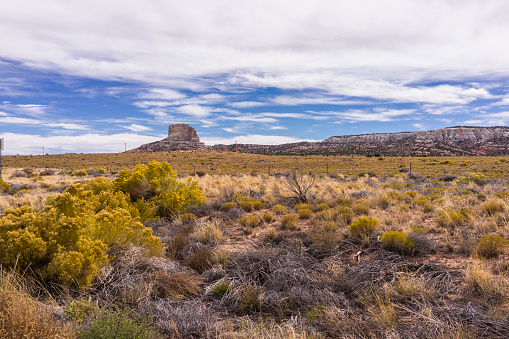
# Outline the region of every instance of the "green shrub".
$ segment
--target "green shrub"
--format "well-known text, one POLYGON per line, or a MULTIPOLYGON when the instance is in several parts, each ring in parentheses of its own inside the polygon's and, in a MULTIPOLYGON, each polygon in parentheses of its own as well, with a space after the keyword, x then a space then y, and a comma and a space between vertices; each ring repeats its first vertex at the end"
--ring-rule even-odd
POLYGON ((252 201, 253 209, 256 210, 260 210, 264 208, 265 206, 262 202, 255 200, 252 201))
POLYGON ((244 227, 248 227, 253 228, 259 225, 260 224, 260 220, 257 216, 253 215, 246 215, 239 219, 239 223, 244 227))
POLYGON ((7 193, 9 193, 11 189, 10 185, 2 179, 0 179, 0 191, 7 193))
POLYGON ((349 197, 341 197, 334 200, 334 205, 337 206, 346 206, 350 207, 353 205, 354 199, 355 198, 349 197))
POLYGON ((297 213, 300 219, 309 219, 313 216, 313 212, 311 209, 307 208, 302 208, 297 210, 297 213))
POLYGON ((279 215, 283 214, 287 211, 287 207, 283 205, 279 204, 272 206, 272 210, 275 214, 279 215))
POLYGON ((479 241, 477 245, 476 252, 479 256, 486 258, 493 258, 497 257, 502 254, 505 249, 507 245, 507 241, 499 235, 484 235, 479 241))
POLYGON ((198 182, 188 178, 186 182, 182 183, 177 181, 177 175, 172 169, 170 164, 166 162, 151 161, 148 165, 140 164, 136 165, 132 171, 125 169, 121 171, 117 179, 114 180, 114 186, 116 190, 129 194, 133 201, 143 200, 148 202, 156 207, 157 215, 164 217, 181 212, 194 205, 202 204, 206 199, 198 186, 198 182))
POLYGON ((330 208, 327 203, 321 203, 319 204, 314 207, 314 211, 317 212, 326 210, 330 208))
POLYGON ((354 214, 353 210, 346 206, 341 206, 336 209, 336 210, 338 217, 337 221, 338 220, 343 221, 344 224, 349 224, 352 222, 354 214))
POLYGON ((297 214, 289 213, 291 214, 286 214, 281 217, 281 225, 283 229, 295 230, 298 229, 298 221, 299 217, 297 214))
POLYGON ((223 204, 221 208, 221 211, 230 211, 230 210, 238 207, 237 203, 233 202, 227 202, 223 204))
POLYGON ((489 202, 482 205, 482 209, 485 214, 489 216, 492 216, 499 212, 503 212, 504 211, 504 207, 502 204, 495 202, 489 202))
POLYGON ((484 174, 480 173, 467 173, 467 176, 461 176, 453 180, 454 183, 467 184, 471 182, 472 182, 480 186, 484 186, 487 182, 486 176, 484 174))
POLYGON ((311 205, 305 203, 302 203, 294 206, 294 210, 296 211, 300 209, 310 209, 311 211, 312 207, 313 206, 309 206, 311 205))
POLYGON ((80 169, 81 170, 76 170, 72 171, 70 175, 72 176, 76 176, 80 177, 87 176, 88 174, 86 170, 80 169))
POLYGON ((380 237, 380 241, 389 249, 394 250, 403 254, 409 254, 413 252, 414 248, 414 242, 408 235, 401 231, 387 231, 380 237))
POLYGON ((415 205, 416 205, 422 208, 423 212, 428 213, 433 211, 435 207, 434 206, 428 199, 424 197, 421 197, 416 200, 415 201, 415 205))
POLYGON ((180 220, 184 223, 191 223, 196 221, 197 220, 197 216, 192 213, 182 213, 184 214, 180 215, 180 220))
POLYGON ((252 201, 243 201, 239 203, 240 207, 246 212, 250 212, 252 211, 254 207, 252 201))
POLYGON ((142 318, 133 313, 125 311, 121 312, 115 312, 106 310, 101 312, 86 326, 79 328, 77 332, 77 339, 84 339, 108 338, 123 339, 147 339, 158 338, 157 333, 151 328, 151 324, 148 319, 142 318))
POLYGON ((230 284, 226 281, 219 281, 221 282, 214 284, 216 285, 211 286, 207 294, 215 298, 216 299, 222 299, 227 292, 228 292, 230 288, 230 284))
POLYGON ((469 218, 468 213, 466 209, 461 209, 457 210, 453 210, 443 211, 436 219, 438 225, 444 227, 449 228, 453 228, 457 226, 462 226, 467 222, 469 218))
POLYGON ((377 229, 380 223, 376 219, 369 217, 360 217, 355 219, 353 223, 350 225, 349 230, 354 236, 361 237, 368 237, 374 233, 377 229))
POLYGON ((270 213, 262 213, 261 216, 264 222, 269 223, 273 220, 273 215, 270 213))

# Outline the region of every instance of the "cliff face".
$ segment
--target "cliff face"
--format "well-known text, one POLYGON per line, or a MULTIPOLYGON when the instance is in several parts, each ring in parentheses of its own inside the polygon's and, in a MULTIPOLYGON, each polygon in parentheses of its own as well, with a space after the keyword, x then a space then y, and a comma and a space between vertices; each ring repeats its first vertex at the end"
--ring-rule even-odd
POLYGON ((418 143, 426 143, 447 142, 453 144, 459 144, 467 142, 480 143, 492 140, 499 140, 505 138, 509 138, 509 127, 449 127, 430 131, 391 133, 370 134, 349 136, 337 136, 331 137, 323 141, 324 144, 341 144, 345 145, 360 144, 387 143, 397 142, 408 139, 418 143))

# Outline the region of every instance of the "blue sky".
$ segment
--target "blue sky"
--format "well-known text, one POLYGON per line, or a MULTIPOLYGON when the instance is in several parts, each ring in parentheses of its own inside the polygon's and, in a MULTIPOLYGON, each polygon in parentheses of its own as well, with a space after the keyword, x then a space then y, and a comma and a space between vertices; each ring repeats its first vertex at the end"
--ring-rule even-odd
POLYGON ((207 144, 253 143, 272 144, 309 140, 322 140, 335 135, 426 130, 458 125, 488 126, 509 124, 509 1, 442 0, 302 1, 271 0, 243 1, 196 0, 184 1, 28 1, 0 1, 0 136, 5 139, 5 154, 33 154, 67 152, 118 152, 164 138, 169 124, 187 123, 195 127, 201 139, 207 144))

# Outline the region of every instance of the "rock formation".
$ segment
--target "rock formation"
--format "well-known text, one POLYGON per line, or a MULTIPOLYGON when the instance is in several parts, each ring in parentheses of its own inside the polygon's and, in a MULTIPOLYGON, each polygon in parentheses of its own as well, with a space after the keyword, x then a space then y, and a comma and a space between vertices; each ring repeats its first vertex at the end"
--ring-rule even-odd
POLYGON ((196 131, 194 128, 186 124, 175 124, 168 127, 168 137, 162 140, 142 145, 138 148, 128 151, 132 153, 143 152, 177 151, 182 150, 203 150, 208 148, 200 140, 196 131))
POLYGON ((509 154, 509 127, 451 127, 428 131, 392 133, 381 133, 345 136, 334 136, 320 142, 306 142, 272 145, 243 144, 206 146, 201 142, 194 128, 185 124, 170 125, 168 131, 168 137, 163 140, 143 145, 128 152, 144 152, 194 150, 211 150, 250 153, 273 154, 354 154, 396 156, 484 155, 494 155, 509 154))

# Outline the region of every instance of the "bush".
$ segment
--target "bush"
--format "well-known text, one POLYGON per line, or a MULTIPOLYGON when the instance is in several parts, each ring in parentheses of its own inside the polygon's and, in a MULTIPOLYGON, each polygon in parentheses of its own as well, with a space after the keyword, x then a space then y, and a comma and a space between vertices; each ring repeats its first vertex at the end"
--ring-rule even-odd
POLYGON ((507 245, 507 241, 499 235, 484 235, 479 241, 477 245, 476 252, 480 257, 489 258, 495 258, 502 254, 505 249, 507 245))
POLYGON ((281 221, 281 225, 283 229, 295 230, 298 229, 298 222, 299 216, 296 214, 290 213, 292 214, 286 214, 282 216, 281 221))
POLYGON ((369 215, 370 209, 368 206, 359 203, 359 204, 354 205, 352 209, 355 214, 358 215, 369 215))
POLYGON ((246 212, 250 212, 252 211, 254 207, 252 201, 243 201, 239 203, 240 207, 246 212))
POLYGON ((349 197, 341 197, 334 200, 334 205, 337 206, 346 206, 350 207, 353 205, 354 199, 355 198, 349 197))
POLYGON ((222 232, 218 224, 219 220, 215 218, 216 222, 207 222, 200 225, 196 228, 194 238, 199 242, 206 244, 213 244, 219 242, 222 238, 222 232))
POLYGON ((88 174, 86 170, 80 169, 81 170, 76 170, 72 171, 70 175, 73 176, 83 177, 84 176, 88 176, 88 174))
POLYGON ((191 223, 196 221, 197 220, 197 216, 195 214, 191 213, 184 213, 180 216, 180 220, 184 223, 191 223))
POLYGON ((11 189, 10 185, 2 179, 0 179, 0 191, 7 193, 9 193, 11 189))
POLYGON ((416 205, 422 208, 423 212, 428 213, 433 211, 435 207, 434 206, 427 198, 421 197, 415 201, 415 205, 416 205))
POLYGON ((376 219, 369 217, 361 217, 354 220, 354 222, 350 225, 349 230, 354 236, 361 237, 368 237, 374 233, 377 229, 380 223, 376 219))
POLYGON ((133 313, 125 311, 121 312, 115 312, 106 310, 101 312, 92 320, 88 326, 78 329, 78 339, 114 338, 119 339, 130 339, 132 338, 147 339, 158 338, 157 333, 149 327, 151 324, 149 320, 140 317, 133 313))
POLYGON ((214 284, 216 285, 211 286, 207 294, 215 298, 216 299, 222 299, 227 293, 230 289, 230 284, 226 281, 219 281, 221 282, 214 284))
POLYGON ((152 205, 156 206, 157 215, 164 217, 181 212, 194 205, 200 205, 206 200, 198 186, 198 182, 189 177, 185 183, 178 182, 177 177, 170 164, 166 162, 151 161, 148 165, 140 164, 136 165, 132 171, 125 169, 121 171, 117 179, 114 180, 114 186, 116 190, 129 194, 133 201, 145 201, 152 205))
POLYGON ((273 220, 273 215, 270 213, 262 213, 261 216, 264 222, 269 223, 273 220))
POLYGON ((409 254, 413 252, 414 248, 414 242, 408 235, 401 231, 387 231, 380 237, 380 241, 389 249, 394 250, 403 254, 409 254))
POLYGON ((213 267, 216 262, 216 258, 214 253, 209 247, 203 246, 198 247, 192 252, 188 254, 184 257, 184 264, 197 271, 201 274, 205 271, 213 267))
POLYGON ((384 210, 385 210, 389 207, 391 203, 391 199, 390 198, 386 196, 381 196, 383 197, 379 197, 376 201, 377 206, 384 210))
POLYGON ((244 227, 253 228, 259 225, 260 224, 260 220, 257 216, 253 215, 246 215, 239 219, 239 223, 244 227))
POLYGON ((438 225, 444 227, 449 228, 453 228, 457 226, 462 226, 467 222, 469 218, 467 214, 466 210, 459 209, 461 210, 451 210, 442 212, 436 219, 438 225))
POLYGON ((152 230, 140 223, 140 211, 131 203, 128 195, 114 190, 112 180, 101 178, 91 180, 87 185, 76 184, 69 187, 63 193, 47 198, 45 210, 36 213, 31 207, 26 206, 13 210, 8 209, 0 218, 0 263, 9 266, 17 265, 21 268, 47 266, 49 272, 58 276, 63 283, 70 285, 76 284, 80 287, 87 287, 100 270, 108 261, 106 253, 108 246, 116 244, 121 246, 131 244, 144 248, 147 255, 161 256, 165 249, 160 239, 152 236, 152 230))
POLYGON ((317 205, 316 205, 314 209, 315 212, 322 211, 326 210, 330 208, 326 203, 321 203, 317 205))
POLYGON ((294 210, 296 211, 300 209, 310 209, 311 211, 312 207, 313 206, 309 206, 311 205, 305 203, 302 203, 294 206, 294 210))
POLYGON ((230 211, 230 210, 238 207, 237 203, 233 202, 227 202, 223 204, 221 208, 221 211, 226 211, 224 212, 230 211))
POLYGON ((485 214, 489 216, 492 216, 499 212, 503 212, 504 211, 504 207, 502 204, 495 202, 489 202, 482 205, 482 209, 485 214))
POLYGON ((297 213, 300 219, 309 219, 313 216, 313 212, 311 209, 307 208, 302 208, 297 210, 297 213))
POLYGON ((244 287, 238 294, 239 306, 241 310, 245 313, 251 312, 258 311, 261 305, 261 303, 265 295, 265 291, 263 287, 255 284, 249 284, 244 287))
POLYGON ((272 210, 275 214, 279 215, 283 214, 287 211, 287 207, 280 204, 279 204, 272 206, 272 210))
POLYGON ((265 206, 262 202, 255 200, 253 202, 252 200, 253 209, 256 210, 260 210, 264 208, 265 206))

